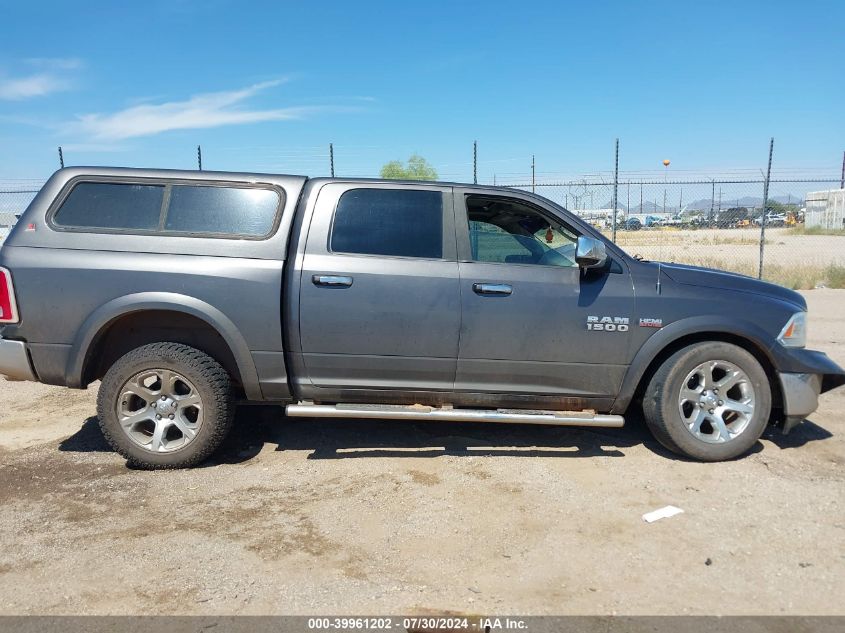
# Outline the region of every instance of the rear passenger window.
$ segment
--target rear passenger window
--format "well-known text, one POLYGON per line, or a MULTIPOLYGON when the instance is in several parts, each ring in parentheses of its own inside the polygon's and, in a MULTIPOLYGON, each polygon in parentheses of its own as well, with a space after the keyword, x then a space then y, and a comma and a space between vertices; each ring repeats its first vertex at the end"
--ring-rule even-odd
POLYGON ((332 252, 440 259, 443 255, 443 195, 437 191, 382 189, 352 189, 343 194, 338 203, 331 235, 330 246, 332 252))
POLYGON ((194 186, 172 185, 169 204, 164 229, 168 231, 236 235, 257 237, 266 235, 272 230, 280 200, 276 191, 257 188, 243 188, 208 186, 194 186))
POLYGON ((69 227, 111 229, 154 230, 158 228, 165 187, 160 185, 120 184, 110 183, 79 183, 72 190, 54 216, 54 221, 57 225, 69 227))

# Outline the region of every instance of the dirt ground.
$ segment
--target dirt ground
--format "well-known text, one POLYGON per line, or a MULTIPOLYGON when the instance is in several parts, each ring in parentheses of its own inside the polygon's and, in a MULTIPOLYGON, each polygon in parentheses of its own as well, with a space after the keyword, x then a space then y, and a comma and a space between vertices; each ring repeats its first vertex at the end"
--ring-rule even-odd
MULTIPOLYGON (((0 614, 401 614, 443 612, 515 614, 842 614, 845 589, 845 462, 845 388, 822 396, 820 410, 789 436, 770 431, 748 457, 724 464, 699 464, 676 459, 656 444, 636 418, 619 431, 434 423, 286 420, 273 408, 243 407, 234 432, 218 460, 192 471, 146 472, 132 470, 103 443, 94 417, 94 394, 30 384, 0 382, 0 614), (671 503, 683 509, 682 514, 647 525, 640 515, 671 503)), ((817 290, 806 293, 810 306, 810 343, 845 365, 845 291, 817 290)))
MULTIPOLYGON (((657 230, 621 231, 617 234, 617 243, 629 253, 641 255, 648 259, 694 263, 701 263, 730 270, 756 275, 760 252, 759 241, 761 228, 683 230, 670 228, 657 230)), ((766 233, 765 262, 768 267, 826 267, 832 264, 845 265, 845 235, 793 235, 788 228, 767 228, 766 233)))

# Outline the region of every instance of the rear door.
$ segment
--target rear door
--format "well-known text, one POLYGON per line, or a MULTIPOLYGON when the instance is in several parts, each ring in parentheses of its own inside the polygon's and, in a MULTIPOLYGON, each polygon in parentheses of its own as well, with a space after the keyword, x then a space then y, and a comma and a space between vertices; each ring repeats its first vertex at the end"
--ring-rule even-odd
POLYGON ((575 262, 575 245, 579 232, 551 209, 540 206, 533 197, 455 189, 455 196, 462 304, 462 322, 456 388, 468 392, 503 393, 532 396, 561 396, 592 399, 614 398, 627 368, 630 320, 634 301, 631 279, 624 262, 614 262, 609 270, 582 272, 575 262), (588 321, 611 319, 610 328, 588 329, 588 321))
POLYGON ((451 187, 378 183, 329 183, 320 188, 308 234, 302 267, 299 322, 302 360, 312 387, 337 390, 452 390, 455 377, 461 309, 451 187))

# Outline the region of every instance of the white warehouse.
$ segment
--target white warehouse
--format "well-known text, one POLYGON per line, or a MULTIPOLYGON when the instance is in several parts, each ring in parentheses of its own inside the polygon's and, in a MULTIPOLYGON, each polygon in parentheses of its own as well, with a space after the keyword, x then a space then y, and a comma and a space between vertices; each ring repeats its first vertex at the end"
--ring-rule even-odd
POLYGON ((818 227, 828 229, 845 229, 845 189, 833 189, 828 191, 811 192, 806 194, 805 227, 818 227))

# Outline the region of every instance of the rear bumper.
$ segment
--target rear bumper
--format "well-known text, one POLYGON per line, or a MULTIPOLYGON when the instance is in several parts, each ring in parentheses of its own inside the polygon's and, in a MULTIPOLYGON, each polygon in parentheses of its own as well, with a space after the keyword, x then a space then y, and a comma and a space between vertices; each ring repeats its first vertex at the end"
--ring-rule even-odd
POLYGON ((0 338, 0 375, 4 375, 8 380, 17 381, 38 381, 33 369, 27 351, 25 342, 4 339, 0 338))

